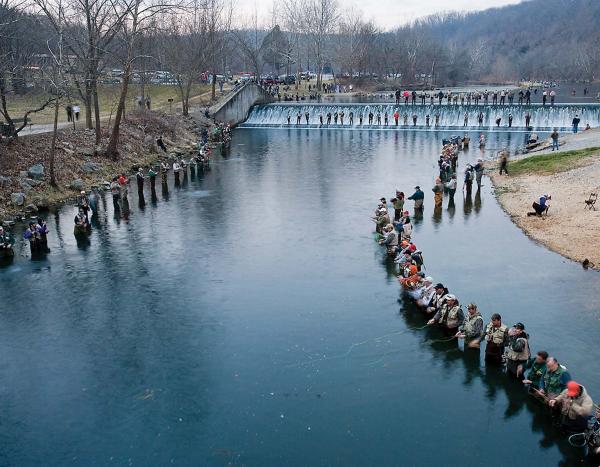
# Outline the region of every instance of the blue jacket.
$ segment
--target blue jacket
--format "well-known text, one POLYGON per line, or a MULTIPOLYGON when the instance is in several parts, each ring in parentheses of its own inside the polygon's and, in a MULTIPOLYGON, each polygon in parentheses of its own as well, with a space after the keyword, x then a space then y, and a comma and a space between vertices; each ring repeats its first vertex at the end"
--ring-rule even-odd
POLYGON ((424 199, 424 192, 420 190, 416 190, 414 194, 407 198, 410 200, 420 200, 424 199))

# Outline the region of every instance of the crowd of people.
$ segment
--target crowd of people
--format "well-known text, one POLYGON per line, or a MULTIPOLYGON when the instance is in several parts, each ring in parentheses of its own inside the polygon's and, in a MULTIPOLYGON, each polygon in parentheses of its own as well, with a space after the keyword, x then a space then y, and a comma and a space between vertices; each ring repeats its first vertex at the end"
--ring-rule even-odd
MULTIPOLYGON (((551 420, 569 435, 569 440, 573 445, 586 446, 590 455, 600 459, 600 407, 594 404, 585 387, 574 380, 565 366, 545 350, 532 351, 530 337, 523 322, 518 322, 511 326, 504 324, 501 314, 493 313, 487 323, 476 303, 468 303, 465 310, 456 294, 451 293, 448 287, 424 273, 423 253, 415 244, 409 210, 405 210, 405 198, 403 191, 397 190, 395 196, 388 202, 384 196, 379 201, 373 217, 378 243, 386 248, 387 257, 396 264, 396 272, 403 294, 413 301, 426 318, 427 326, 438 327, 445 337, 442 341, 449 342, 464 341, 464 353, 480 352, 480 347, 485 344, 485 364, 503 368, 508 377, 520 381, 529 394, 547 407, 551 420), (394 211, 393 220, 390 216, 388 207, 394 211)), ((449 190, 456 190, 456 166, 458 141, 444 144, 440 160, 440 175, 433 190, 435 204, 441 204, 443 186, 442 176, 447 183, 454 181, 449 190)), ((480 188, 483 172, 483 161, 478 160, 476 165, 466 165, 463 190, 469 190, 473 179, 480 188), (474 172, 471 179, 465 174, 474 172)), ((417 186, 413 195, 406 199, 414 201, 415 214, 424 209, 424 192, 417 186)), ((551 197, 544 194, 539 204, 543 204, 551 197)))
MULTIPOLYGON (((339 126, 367 125, 372 126, 415 127, 423 125, 427 128, 444 126, 445 124, 440 113, 426 114, 423 121, 419 122, 419 115, 415 113, 402 112, 400 107, 389 113, 378 108, 361 111, 356 113, 350 108, 347 113, 341 108, 332 111, 320 112, 316 116, 319 127, 334 125, 339 126)), ((289 109, 286 118, 287 125, 310 125, 313 117, 307 109, 298 111, 294 113, 289 109)), ((471 122, 476 121, 478 127, 486 126, 486 115, 481 111, 472 114, 466 111, 462 117, 462 127, 469 127, 471 122)), ((514 123, 514 115, 510 112, 505 120, 503 115, 496 115, 493 122, 497 128, 504 127, 512 128, 514 123)), ((523 123, 526 128, 532 128, 532 116, 530 112, 526 112, 523 117, 523 123)), ((580 117, 576 114, 572 121, 573 132, 577 134, 580 121, 580 117)), ((585 129, 590 129, 589 123, 585 129)))
MULTIPOLYGON (((531 88, 517 89, 510 89, 474 91, 454 92, 450 90, 445 91, 441 90, 419 90, 396 90, 394 94, 396 104, 413 105, 419 104, 424 105, 428 103, 432 105, 436 104, 441 105, 445 103, 448 105, 490 105, 531 105, 533 98, 538 95, 538 88, 534 88, 532 92, 531 88)), ((556 100, 556 91, 553 89, 544 89, 540 92, 542 105, 554 105, 556 100)))
MULTIPOLYGON (((123 173, 114 176, 111 181, 104 188, 111 193, 115 213, 127 218, 129 211, 129 187, 131 180, 135 178, 140 206, 145 205, 144 188, 148 180, 152 199, 156 199, 156 179, 160 173, 163 195, 168 194, 168 173, 172 171, 174 182, 176 187, 186 183, 188 171, 192 179, 198 174, 210 168, 211 154, 212 150, 209 141, 222 143, 222 147, 230 143, 230 128, 225 125, 218 125, 211 136, 205 129, 198 144, 198 150, 193 153, 190 158, 182 157, 174 160, 173 155, 163 158, 157 165, 149 167, 146 172, 141 166, 132 178, 123 173)), ((74 218, 74 234, 78 242, 87 242, 87 238, 92 229, 92 219, 98 212, 100 189, 95 186, 88 192, 82 190, 76 198, 76 212, 74 218)), ((48 239, 49 229, 43 217, 38 216, 29 222, 22 238, 29 243, 32 258, 48 253, 48 239)), ((11 259, 14 255, 13 248, 15 244, 15 238, 8 229, 0 226, 0 259, 11 259)), ((158 137, 156 141, 158 148, 167 153, 168 151, 162 137, 158 137)))

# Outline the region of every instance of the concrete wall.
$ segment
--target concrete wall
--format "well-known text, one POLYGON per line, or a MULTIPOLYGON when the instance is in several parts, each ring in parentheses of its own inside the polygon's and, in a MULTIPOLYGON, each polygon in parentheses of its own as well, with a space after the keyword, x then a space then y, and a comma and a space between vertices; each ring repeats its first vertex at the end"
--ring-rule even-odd
POLYGON ((211 109, 211 115, 218 121, 226 123, 234 126, 245 121, 249 114, 251 107, 257 104, 262 104, 271 102, 275 99, 253 82, 248 82, 232 94, 223 102, 218 104, 211 109))

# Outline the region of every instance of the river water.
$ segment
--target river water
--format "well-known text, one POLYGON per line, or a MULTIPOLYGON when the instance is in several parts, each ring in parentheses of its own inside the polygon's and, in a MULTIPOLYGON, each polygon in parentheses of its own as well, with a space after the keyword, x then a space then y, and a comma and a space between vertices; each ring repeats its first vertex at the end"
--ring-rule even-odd
MULTIPOLYGON (((382 249, 373 240, 370 216, 380 196, 392 196, 396 187, 408 193, 419 183, 427 194, 424 216, 416 221, 413 238, 423 251, 428 274, 445 283, 463 304, 475 301, 486 318, 499 311, 507 324, 523 321, 531 335, 532 351, 546 349, 568 367, 574 378, 600 398, 597 347, 600 336, 598 285, 599 275, 542 248, 522 234, 496 204, 487 178, 481 192, 469 201, 457 194, 455 207, 434 211, 431 191, 442 132, 402 132, 236 129, 229 158, 216 157, 210 171, 162 194, 139 209, 136 192, 130 194, 131 211, 127 219, 115 215, 108 195, 88 245, 77 245, 72 232, 74 208, 68 205, 49 217, 51 253, 43 260, 31 261, 24 246, 12 265, 0 270, 0 412, 0 465, 158 465, 210 466, 353 465, 575 465, 579 455, 551 425, 549 418, 514 382, 451 344, 431 342, 442 337, 436 330, 417 330, 425 321, 403 297, 382 249)), ((493 133, 489 148, 522 144, 524 133, 493 133)), ((479 149, 473 148, 461 157, 460 165, 479 156, 479 149)))

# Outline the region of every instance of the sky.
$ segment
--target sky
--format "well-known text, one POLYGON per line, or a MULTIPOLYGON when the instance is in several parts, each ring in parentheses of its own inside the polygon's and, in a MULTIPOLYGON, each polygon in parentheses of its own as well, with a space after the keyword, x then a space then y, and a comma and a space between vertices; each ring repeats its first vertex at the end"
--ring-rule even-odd
MULTIPOLYGON (((362 12, 366 20, 372 19, 378 26, 386 30, 392 29, 396 26, 408 23, 417 18, 445 11, 470 11, 483 10, 489 8, 519 3, 523 0, 338 0, 339 6, 343 9, 354 9, 362 12)), ((239 12, 250 14, 256 9, 260 18, 268 24, 272 14, 273 4, 271 0, 237 0, 235 3, 239 12)))

